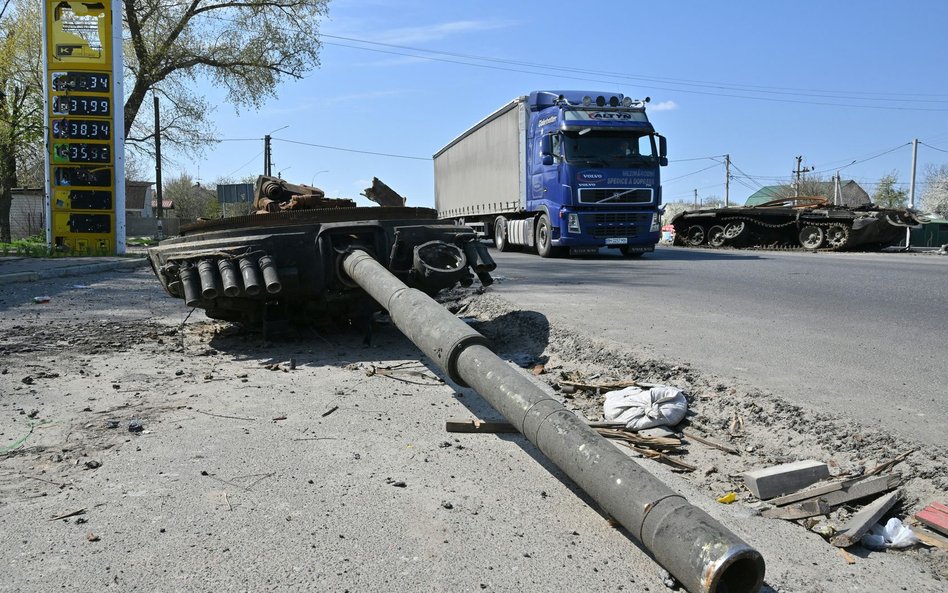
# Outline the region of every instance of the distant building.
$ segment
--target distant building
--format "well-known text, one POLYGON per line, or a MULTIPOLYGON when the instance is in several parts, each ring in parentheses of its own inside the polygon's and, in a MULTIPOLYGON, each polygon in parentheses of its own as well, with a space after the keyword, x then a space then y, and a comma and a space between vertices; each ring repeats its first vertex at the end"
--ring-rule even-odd
MULTIPOLYGON (((864 206, 872 201, 868 193, 854 180, 840 180, 840 189, 839 204, 852 207, 864 206)), ((784 199, 794 196, 795 191, 792 185, 774 185, 764 187, 748 197, 745 206, 756 206, 770 201, 784 199)), ((824 197, 832 204, 834 197, 834 182, 806 182, 808 192, 805 197, 824 197), (817 196, 812 195, 815 188, 817 192, 817 196)))

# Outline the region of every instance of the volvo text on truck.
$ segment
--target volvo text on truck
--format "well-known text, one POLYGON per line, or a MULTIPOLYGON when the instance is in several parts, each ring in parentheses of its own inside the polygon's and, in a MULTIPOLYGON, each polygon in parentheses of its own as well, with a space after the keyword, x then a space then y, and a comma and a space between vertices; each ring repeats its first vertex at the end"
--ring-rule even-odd
POLYGON ((656 133, 645 112, 646 100, 634 100, 621 94, 580 91, 536 91, 513 100, 472 127, 434 155, 435 202, 439 217, 466 224, 493 238, 498 251, 508 251, 513 245, 534 249, 542 256, 593 254, 602 246, 616 248, 631 258, 653 250, 660 237, 659 214, 661 203, 660 167, 667 164, 666 138, 656 133))

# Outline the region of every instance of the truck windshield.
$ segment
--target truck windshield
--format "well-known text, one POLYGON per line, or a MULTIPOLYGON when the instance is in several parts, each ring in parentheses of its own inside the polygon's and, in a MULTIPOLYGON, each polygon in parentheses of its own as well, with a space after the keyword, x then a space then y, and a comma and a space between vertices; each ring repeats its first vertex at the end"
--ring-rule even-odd
POLYGON ((656 161, 654 142, 650 135, 635 136, 619 133, 606 133, 593 131, 581 135, 577 132, 568 132, 563 134, 560 140, 562 155, 566 161, 585 166, 612 167, 616 168, 627 167, 656 161))

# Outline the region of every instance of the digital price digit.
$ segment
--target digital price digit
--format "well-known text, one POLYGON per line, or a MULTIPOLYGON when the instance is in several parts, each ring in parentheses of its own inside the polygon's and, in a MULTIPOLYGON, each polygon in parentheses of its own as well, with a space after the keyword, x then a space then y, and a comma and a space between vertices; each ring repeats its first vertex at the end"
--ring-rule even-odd
POLYGON ((56 186, 86 186, 109 187, 112 183, 111 169, 108 167, 56 167, 54 170, 54 181, 56 186))
POLYGON ((52 74, 52 89, 55 91, 81 91, 105 93, 109 92, 110 82, 110 75, 106 73, 62 72, 56 72, 52 74))
POLYGON ((111 153, 108 145, 104 144, 72 143, 67 144, 58 144, 54 146, 54 153, 53 158, 54 162, 85 163, 106 163, 111 161, 111 153))
POLYGON ((68 96, 54 96, 52 109, 54 114, 61 115, 110 116, 111 107, 110 100, 107 98, 83 95, 72 95, 68 96))
POLYGON ((54 138, 61 139, 109 140, 111 137, 111 123, 107 121, 93 120, 62 119, 52 121, 52 134, 54 138))

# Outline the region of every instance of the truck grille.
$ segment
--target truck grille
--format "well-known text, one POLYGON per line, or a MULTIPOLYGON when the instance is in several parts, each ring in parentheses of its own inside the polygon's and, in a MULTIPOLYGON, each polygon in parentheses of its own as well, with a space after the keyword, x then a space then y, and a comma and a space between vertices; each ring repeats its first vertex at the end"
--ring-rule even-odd
POLYGON ((626 237, 638 237, 639 226, 601 226, 590 228, 590 234, 595 238, 626 237))
POLYGON ((612 213, 593 213, 588 216, 587 221, 593 224, 639 224, 651 221, 651 213, 636 213, 614 212, 612 213))
POLYGON ((599 203, 603 202, 614 204, 643 203, 651 203, 653 199, 652 194, 652 189, 644 188, 637 189, 623 188, 612 188, 608 189, 579 189, 579 202, 584 204, 599 203), (617 198, 612 197, 623 192, 628 192, 617 198))

